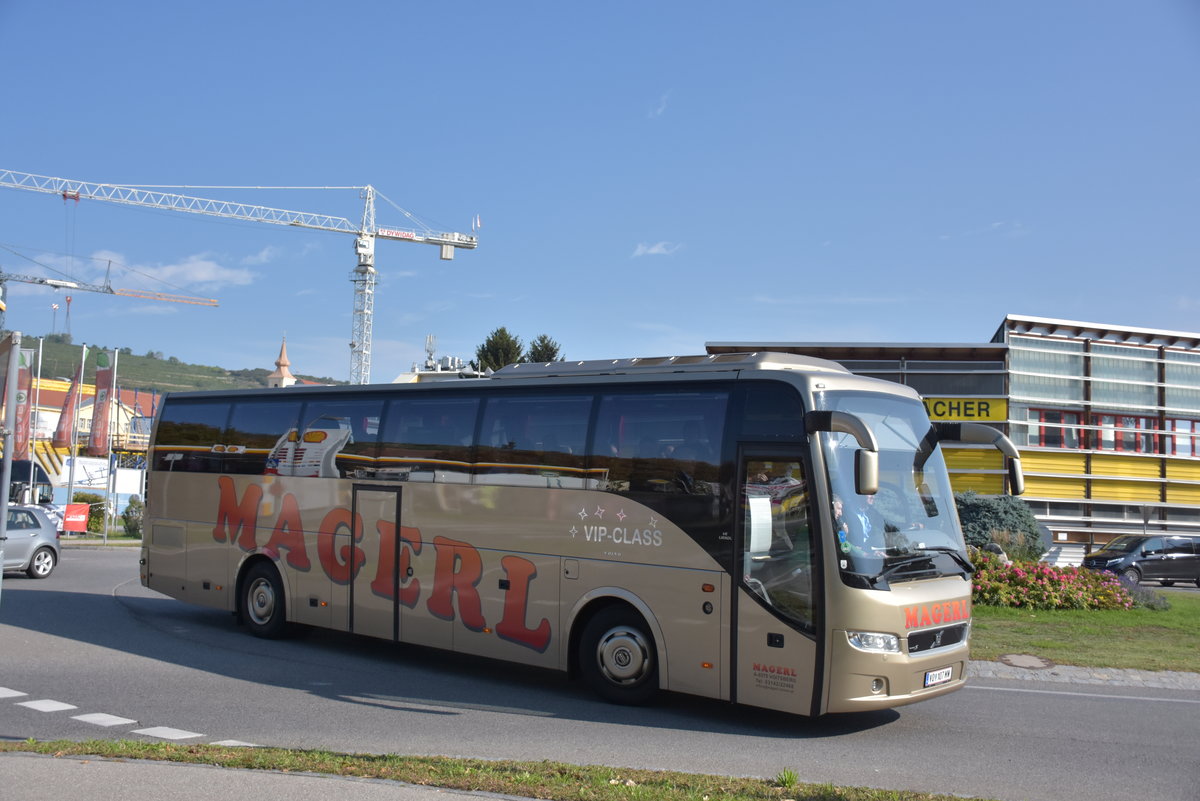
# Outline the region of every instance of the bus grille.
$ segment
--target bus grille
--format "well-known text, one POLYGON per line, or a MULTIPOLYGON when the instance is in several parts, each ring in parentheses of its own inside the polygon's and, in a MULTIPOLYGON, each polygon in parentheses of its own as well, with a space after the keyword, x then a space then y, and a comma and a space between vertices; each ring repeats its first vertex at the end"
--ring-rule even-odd
POLYGON ((910 654, 920 653, 957 644, 965 640, 967 629, 967 624, 962 623, 941 628, 909 633, 908 638, 908 650, 910 654))

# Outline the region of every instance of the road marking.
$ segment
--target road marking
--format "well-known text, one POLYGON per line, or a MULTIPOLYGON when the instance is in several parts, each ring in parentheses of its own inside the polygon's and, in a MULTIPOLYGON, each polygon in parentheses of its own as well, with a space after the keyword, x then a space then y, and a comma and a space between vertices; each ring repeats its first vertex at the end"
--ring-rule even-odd
POLYGON ((109 727, 119 725, 127 725, 136 724, 138 721, 103 713, 92 713, 71 717, 74 719, 101 726, 109 727))
POLYGON ((967 687, 968 690, 978 690, 1044 694, 1073 696, 1104 699, 1148 701, 1193 704, 1200 704, 1200 699, 1191 699, 1122 695, 1114 695, 1095 693, 1041 690, 1017 688, 987 687, 972 685, 967 687))
POLYGON ((168 727, 158 726, 133 731, 134 734, 140 734, 161 739, 178 740, 205 736, 203 734, 186 731, 168 727))
POLYGON ((34 701, 20 702, 17 705, 43 712, 55 712, 79 708, 73 705, 60 702, 49 699, 42 699, 34 701))
POLYGON ((247 747, 256 748, 261 746, 256 744, 235 740, 224 740, 210 743, 210 745, 229 747, 247 747))
POLYGON ((0 698, 7 698, 18 697, 27 695, 27 693, 15 690, 5 687, 0 687, 0 698))

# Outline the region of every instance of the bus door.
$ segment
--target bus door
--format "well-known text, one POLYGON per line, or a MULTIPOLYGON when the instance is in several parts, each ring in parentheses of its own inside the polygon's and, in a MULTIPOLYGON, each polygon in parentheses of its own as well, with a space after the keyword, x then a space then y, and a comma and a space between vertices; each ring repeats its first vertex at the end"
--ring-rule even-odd
POLYGON ((400 545, 400 527, 402 488, 365 485, 354 485, 352 489, 351 520, 361 521, 357 546, 361 551, 363 562, 353 574, 350 589, 348 630, 360 634, 398 641, 400 624, 398 603, 406 576, 401 576, 402 552, 400 545))
POLYGON ((739 511, 735 528, 738 589, 735 596, 734 687, 736 702, 801 714, 814 714, 815 687, 819 686, 821 657, 819 644, 822 586, 816 543, 820 526, 811 516, 811 485, 804 457, 798 448, 742 446, 738 466, 739 511))

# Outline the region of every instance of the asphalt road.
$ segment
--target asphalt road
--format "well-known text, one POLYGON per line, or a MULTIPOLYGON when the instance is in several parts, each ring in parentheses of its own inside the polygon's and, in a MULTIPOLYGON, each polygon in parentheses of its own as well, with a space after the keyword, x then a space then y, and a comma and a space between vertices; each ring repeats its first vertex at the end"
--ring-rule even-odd
POLYGON ((283 642, 259 641, 234 625, 230 614, 192 607, 144 590, 136 580, 136 550, 70 550, 55 574, 42 582, 7 574, 0 597, 0 738, 172 738, 182 742, 230 742, 362 752, 387 752, 539 760, 768 777, 790 768, 804 781, 942 792, 1023 801, 1096 801, 1133 798, 1194 801, 1200 777, 1196 738, 1200 693, 981 679, 951 696, 892 711, 812 721, 685 696, 668 696, 655 706, 635 709, 607 705, 560 674, 325 632, 283 642))

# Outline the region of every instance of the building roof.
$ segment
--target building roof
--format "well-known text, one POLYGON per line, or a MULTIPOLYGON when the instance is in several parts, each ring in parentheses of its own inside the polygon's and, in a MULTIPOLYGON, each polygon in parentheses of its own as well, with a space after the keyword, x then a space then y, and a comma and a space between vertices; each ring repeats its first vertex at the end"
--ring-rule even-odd
POLYGON ((988 361, 1003 360, 1008 346, 1003 343, 847 343, 822 342, 709 342, 704 346, 709 354, 716 354, 755 351, 790 353, 799 353, 835 361, 904 358, 912 360, 925 360, 988 361))
POLYGON ((1046 336, 1058 336, 1104 340, 1122 344, 1138 344, 1195 349, 1200 347, 1200 333, 1136 327, 1011 314, 1006 317, 992 338, 994 342, 1002 342, 1006 331, 1013 334, 1034 334, 1046 336))

